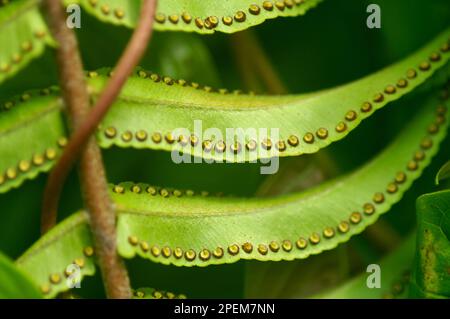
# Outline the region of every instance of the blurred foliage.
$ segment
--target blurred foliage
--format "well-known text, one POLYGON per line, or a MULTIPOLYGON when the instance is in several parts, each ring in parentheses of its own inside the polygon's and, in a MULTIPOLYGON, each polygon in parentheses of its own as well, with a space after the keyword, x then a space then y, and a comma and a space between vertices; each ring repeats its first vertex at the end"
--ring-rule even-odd
POLYGON ((13 261, 8 258, 1 253, 0 254, 0 299, 7 299, 24 298, 26 299, 30 298, 37 299, 41 298, 41 295, 37 288, 34 285, 31 279, 24 274, 18 270, 16 268, 13 261))
POLYGON ((441 167, 436 175, 436 183, 437 185, 441 182, 449 178, 450 178, 450 161, 448 161, 441 167))
POLYGON ((417 200, 417 218, 418 222, 417 243, 415 261, 412 278, 412 283, 410 291, 410 296, 416 298, 450 298, 450 274, 449 276, 450 257, 450 190, 421 195, 417 200))

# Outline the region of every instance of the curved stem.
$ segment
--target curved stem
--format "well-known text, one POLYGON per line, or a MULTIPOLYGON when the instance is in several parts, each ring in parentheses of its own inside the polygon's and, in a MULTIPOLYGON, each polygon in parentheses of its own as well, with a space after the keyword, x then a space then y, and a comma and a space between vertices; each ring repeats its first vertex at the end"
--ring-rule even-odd
POLYGON ((283 84, 278 74, 272 65, 255 34, 249 30, 239 32, 230 36, 232 47, 246 83, 255 86, 255 82, 259 76, 260 77, 269 94, 286 94, 287 90, 283 84))
MULTIPOLYGON (((95 106, 81 123, 77 124, 75 119, 75 130, 64 151, 58 162, 51 172, 45 189, 44 198, 42 209, 42 231, 45 232, 55 225, 57 216, 58 201, 63 187, 64 182, 82 150, 89 138, 94 132, 105 115, 113 102, 120 92, 122 87, 144 53, 151 36, 153 19, 156 5, 156 0, 145 0, 142 7, 140 20, 125 51, 122 55, 107 86, 101 94, 95 106)), ((72 77, 64 77, 69 80, 72 77)))

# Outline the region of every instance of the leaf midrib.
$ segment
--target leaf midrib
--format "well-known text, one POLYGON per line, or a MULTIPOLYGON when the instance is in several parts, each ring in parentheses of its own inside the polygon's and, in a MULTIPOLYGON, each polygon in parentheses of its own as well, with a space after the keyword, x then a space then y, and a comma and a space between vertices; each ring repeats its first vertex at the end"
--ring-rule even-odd
POLYGON ((42 112, 34 113, 28 117, 24 120, 20 122, 16 125, 11 126, 4 130, 0 130, 0 138, 1 138, 10 134, 17 130, 18 130, 26 126, 28 126, 28 124, 33 123, 38 120, 55 111, 55 110, 62 109, 63 107, 59 100, 59 99, 54 102, 50 103, 48 107, 42 110, 42 112))

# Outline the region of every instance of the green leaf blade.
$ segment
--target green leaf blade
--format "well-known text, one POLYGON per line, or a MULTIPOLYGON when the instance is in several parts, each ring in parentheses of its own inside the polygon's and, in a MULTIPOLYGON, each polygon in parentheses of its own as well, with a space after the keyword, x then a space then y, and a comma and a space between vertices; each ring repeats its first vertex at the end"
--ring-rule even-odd
POLYGON ((423 109, 391 145, 373 160, 352 174, 304 193, 294 194, 267 199, 224 198, 193 196, 181 193, 181 197, 167 196, 168 190, 149 188, 145 184, 124 183, 112 188, 112 196, 120 213, 118 221, 118 245, 120 254, 128 259, 137 255, 157 262, 182 266, 201 266, 234 262, 240 259, 271 260, 271 261, 301 259, 334 248, 376 221, 379 216, 389 210, 393 204, 399 201, 404 193, 420 175, 438 149, 439 142, 445 137, 448 121, 436 132, 428 133, 427 127, 435 122, 438 99, 433 97, 423 109))
MULTIPOLYGON (((366 100, 370 99, 375 87, 390 77, 393 81, 403 75, 408 66, 420 64, 446 40, 450 31, 446 31, 422 50, 400 63, 354 83, 322 92, 303 95, 271 96, 259 96, 210 93, 171 82, 171 86, 163 83, 165 78, 156 83, 149 78, 131 77, 121 95, 101 125, 102 129, 97 135, 100 146, 107 148, 114 146, 182 152, 209 160, 226 160, 232 162, 243 162, 271 156, 293 156, 315 152, 335 141, 342 139, 364 119, 368 118, 377 109, 409 92, 431 77, 434 70, 445 67, 449 53, 442 53, 441 59, 430 66, 431 70, 417 73, 415 79, 399 92, 391 97, 386 96, 382 102, 373 105, 370 112, 356 112, 357 117, 350 121, 345 118, 349 110, 355 110, 366 100), (216 150, 220 139, 210 139, 212 150, 208 151, 203 149, 201 137, 196 147, 185 146, 174 141, 169 142, 166 134, 177 128, 185 128, 195 133, 195 120, 202 120, 202 128, 216 128, 225 135, 227 128, 257 129, 278 129, 280 133, 279 140, 271 140, 272 148, 268 152, 263 144, 256 144, 256 151, 246 151, 248 141, 241 141, 241 151, 236 155, 229 142, 223 153, 216 150), (306 143, 303 139, 308 133, 316 137, 313 143, 306 143), (324 139, 315 136, 324 127, 328 133, 324 139), (344 123, 345 130, 337 133, 336 128, 340 123, 344 123), (277 151, 280 142, 286 148, 282 151, 277 151), (291 140, 292 135, 299 142, 294 145, 291 140), (363 88, 371 85, 371 89, 363 88)), ((53 164, 55 155, 46 160, 44 152, 49 149, 60 152, 59 140, 64 141, 65 132, 61 115, 56 114, 62 107, 62 102, 51 92, 50 96, 42 96, 37 92, 12 99, 15 104, 23 104, 11 108, 11 100, 3 101, 4 112, 0 112, 0 150, 4 155, 0 161, 0 194, 18 186, 25 180, 34 178, 38 173, 48 171, 53 164), (38 160, 36 165, 30 165, 36 154, 45 160, 38 160), (55 111, 48 111, 52 105, 55 111), (21 148, 15 147, 22 144, 21 148)), ((108 78, 100 74, 89 79, 90 87, 95 98, 108 78)), ((209 140, 205 136, 203 143, 209 140)))
MULTIPOLYGON (((174 31, 195 32, 203 34, 210 34, 215 32, 234 33, 262 23, 267 20, 279 17, 291 17, 304 15, 308 11, 318 5, 323 0, 296 0, 278 1, 278 7, 273 1, 235 0, 226 1, 216 0, 203 1, 199 0, 173 0, 169 1, 159 1, 155 17, 154 29, 161 31, 174 31), (265 10, 262 2, 270 2, 272 6, 267 6, 265 10)), ((139 18, 140 1, 115 0, 66 0, 65 3, 80 3, 86 11, 95 16, 102 21, 129 27, 135 27, 139 18)))
MULTIPOLYGON (((226 94, 206 92, 210 87, 194 88, 185 83, 180 84, 175 80, 139 70, 135 76, 130 78, 122 93, 102 123, 102 128, 96 136, 101 146, 107 148, 112 146, 155 149, 183 153, 210 160, 236 162, 241 162, 276 156, 294 156, 313 153, 335 142, 344 138, 364 120, 370 117, 376 111, 412 91, 431 77, 436 70, 448 71, 448 61, 450 50, 439 53, 439 59, 433 62, 428 62, 433 53, 439 52, 439 48, 448 42, 450 35, 450 29, 441 34, 424 48, 402 61, 357 81, 335 88, 321 92, 301 95, 263 96, 230 93, 226 94), (228 136, 227 132, 230 128, 238 132, 241 128, 244 133, 228 136), (177 141, 174 131, 185 128, 186 132, 178 132, 183 140, 177 141), (271 147, 265 146, 264 142, 268 137, 271 147), (256 146, 250 149, 251 140, 256 141, 256 146), (207 130, 214 127, 214 131, 207 130)), ((107 79, 104 72, 98 72, 101 74, 89 80, 93 96, 98 96, 107 79)))
POLYGON ((39 173, 48 171, 54 164, 56 158, 61 153, 61 149, 65 144, 65 129, 62 117, 62 104, 59 98, 47 90, 40 92, 30 92, 3 102, 3 107, 9 106, 0 112, 0 151, 2 155, 0 159, 0 193, 6 192, 13 188, 20 186, 25 180, 35 178, 39 173), (42 96, 43 92, 50 95, 42 96))
MULTIPOLYGON (((360 169, 349 175, 325 184, 306 192, 265 199, 257 199, 208 197, 150 187, 144 184, 124 183, 113 187, 111 193, 118 212, 118 248, 121 255, 128 258, 138 255, 156 262, 181 266, 206 266, 212 264, 231 263, 241 259, 269 260, 273 261, 299 259, 331 249, 363 230, 391 207, 420 175, 438 149, 439 142, 445 137, 448 120, 436 132, 428 133, 429 124, 435 122, 438 99, 433 97, 423 109, 390 146, 377 157, 360 169), (386 190, 396 179, 396 190, 390 193, 386 190), (417 150, 422 148, 426 156, 417 159, 417 150), (406 174, 400 180, 397 174, 400 170, 406 174), (366 204, 370 204, 374 211, 367 209, 366 204), (300 245, 296 242, 301 238, 305 239, 300 245), (411 166, 412 158, 418 166, 411 166), (384 193, 382 202, 379 193, 384 193), (354 211, 358 212, 356 221, 354 211)), ((61 276, 65 268, 77 258, 82 258, 84 249, 92 244, 85 214, 76 214, 65 221, 45 236, 17 261, 18 266, 34 275, 48 298, 68 289, 62 281, 54 285, 49 284, 50 276, 55 273, 61 276), (52 260, 51 269, 46 266, 48 260, 52 260)), ((91 259, 87 258, 84 270, 86 274, 93 274, 94 268, 91 259)))
POLYGON ((140 288, 133 291, 133 299, 186 299, 186 296, 182 294, 176 294, 172 292, 158 290, 153 288, 140 288))
POLYGON ((84 276, 92 276, 95 272, 91 234, 85 213, 79 213, 73 215, 58 225, 42 237, 19 258, 16 262, 17 266, 32 277, 34 281, 40 288, 45 298, 55 297, 59 293, 64 292, 70 289, 68 271, 73 271, 77 268, 79 273, 71 277, 81 281, 84 276))

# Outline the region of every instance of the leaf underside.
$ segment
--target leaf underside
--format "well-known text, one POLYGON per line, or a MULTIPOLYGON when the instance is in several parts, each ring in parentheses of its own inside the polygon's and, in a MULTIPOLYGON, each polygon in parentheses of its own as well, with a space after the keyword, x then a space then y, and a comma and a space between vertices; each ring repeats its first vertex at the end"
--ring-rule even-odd
POLYGON ((201 266, 234 262, 240 259, 273 260, 288 260, 304 258, 333 248, 362 231, 401 198, 403 194, 420 175, 438 149, 438 144, 446 136, 445 108, 439 104, 438 98, 433 98, 402 132, 397 139, 378 156, 366 165, 349 175, 306 192, 272 198, 225 198, 193 196, 165 189, 156 189, 143 184, 124 183, 112 187, 112 197, 120 214, 118 218, 118 244, 120 255, 130 258, 136 255, 158 262, 183 266, 201 266))
MULTIPOLYGON (((224 198, 194 194, 190 192, 133 183, 111 185, 111 193, 118 210, 118 245, 120 254, 127 259, 138 255, 156 262, 181 266, 202 266, 235 262, 241 259, 272 261, 299 259, 331 249, 363 230, 397 202, 429 163, 446 133, 448 123, 444 107, 434 97, 389 147, 369 163, 353 173, 305 192, 265 199, 224 198)), ((315 152, 344 137, 378 109, 410 92, 428 79, 440 68, 448 73, 449 43, 449 29, 424 48, 403 61, 353 83, 320 92, 301 95, 268 96, 218 90, 140 70, 130 79, 102 125, 97 137, 101 147, 119 146, 184 152, 203 158, 239 162, 274 156, 292 156, 315 152), (279 129, 279 135, 258 136, 256 145, 255 150, 247 152, 250 140, 219 140, 216 135, 207 140, 210 150, 201 136, 186 135, 181 142, 169 134, 178 128, 185 128, 195 134, 194 123, 197 119, 202 121, 203 128, 216 127, 224 134, 227 127, 279 129), (224 144, 224 150, 219 151, 218 144, 224 144)), ((14 99, 2 102, 0 120, 0 193, 19 186, 22 182, 50 169, 66 143, 61 101, 55 89, 26 93, 14 99)), ((95 270, 91 237, 86 214, 82 212, 73 215, 39 240, 15 263, 19 268, 32 275, 47 298, 67 290, 67 266, 75 264, 81 269, 81 277, 94 274, 95 270)), ((316 6, 321 0, 284 1, 284 9, 274 5, 272 9, 250 7, 255 1, 234 0, 230 5, 217 1, 202 1, 194 6, 192 0, 160 1, 155 26, 156 30, 177 30, 204 33, 221 32, 232 33, 280 16, 297 16, 316 6), (246 15, 242 22, 237 17, 240 10, 246 15), (228 26, 222 18, 230 16, 232 22, 228 26)), ((444 279, 448 266, 448 221, 441 204, 448 208, 448 192, 444 192, 435 206, 435 194, 425 195, 418 201, 419 219, 419 248, 413 296, 448 297, 450 284, 444 279)), ((5 44, 0 53, 0 83, 16 73, 53 43, 37 7, 38 0, 17 0, 0 10, 0 43, 5 44)), ((103 21, 133 27, 138 19, 140 2, 117 0, 66 0, 79 3, 103 21)), ((96 98, 107 80, 107 71, 91 72, 88 81, 91 94, 96 98)), ((136 298, 185 298, 185 296, 142 287, 133 293, 136 298)), ((362 281, 358 277, 349 285, 329 295, 341 298, 363 294, 354 284, 362 281)))
MULTIPOLYGON (((283 299, 290 298, 303 299, 337 285, 347 279, 348 267, 346 256, 347 245, 342 245, 335 249, 302 260, 274 262, 249 262, 245 264, 245 289, 244 297, 252 299, 279 298, 283 299)), ((281 166, 277 173, 267 178, 257 191, 257 195, 266 197, 287 194, 302 191, 318 185, 326 180, 331 172, 323 168, 322 163, 303 157, 297 157, 281 166)))
MULTIPOLYGON (((219 0, 172 0, 170 1, 159 1, 155 16, 154 29, 162 31, 177 31, 196 32, 204 34, 209 34, 217 31, 227 33, 231 33, 243 30, 262 23, 266 20, 281 17, 291 17, 303 15, 310 9, 318 5, 322 0, 279 0, 275 1, 253 0, 231 0, 227 1, 219 0)), ((141 2, 125 0, 65 0, 65 4, 76 3, 82 5, 85 10, 102 21, 134 28, 138 21, 141 2)))
POLYGON ((424 195, 418 198, 416 205, 417 209, 418 231, 415 261, 410 292, 410 296, 416 298, 450 298, 450 278, 449 274, 450 262, 450 190, 446 190, 438 192, 424 195))
MULTIPOLYGON (((305 192, 271 198, 255 199, 211 197, 193 193, 129 183, 112 186, 112 197, 116 204, 118 215, 118 245, 120 255, 130 258, 136 255, 158 262, 182 266, 206 266, 212 264, 232 263, 240 259, 271 260, 288 260, 304 258, 333 248, 363 230, 394 204, 419 176, 438 149, 438 145, 446 133, 447 121, 443 122, 444 112, 442 105, 436 110, 438 99, 433 97, 426 106, 387 149, 366 165, 349 175, 305 192), (430 123, 439 123, 438 130, 431 129, 430 123)), ((92 255, 85 253, 93 246, 85 213, 78 213, 69 218, 44 236, 17 261, 18 266, 32 274, 48 298, 68 289, 62 278, 67 265, 83 260, 82 275, 92 275, 94 271, 92 255), (63 280, 55 282, 53 274, 58 274, 63 280)))
MULTIPOLYGON (((159 2, 154 26, 156 30, 171 30, 204 33, 212 33, 216 31, 231 33, 239 31, 261 23, 268 19, 279 17, 296 16, 305 14, 308 10, 316 6, 322 0, 301 0, 267 1, 264 7, 262 2, 256 8, 253 0, 235 0, 224 3, 220 0, 203 1, 199 0, 174 0, 159 2), (269 1, 272 5, 272 10, 268 6, 269 1), (230 19, 231 23, 224 23, 230 19)), ((23 68, 33 59, 38 57, 44 52, 46 45, 55 46, 54 42, 39 10, 39 0, 16 0, 0 7, 0 43, 2 47, 0 54, 0 83, 14 75, 23 68)), ((135 27, 139 18, 141 1, 115 0, 64 0, 65 4, 80 4, 90 13, 105 22, 131 27, 135 27)))
MULTIPOLYGON (((235 162, 253 161, 257 159, 275 156, 293 156, 316 152, 334 142, 342 139, 365 119, 369 117, 377 110, 411 91, 431 77, 436 70, 443 68, 443 72, 448 73, 447 61, 449 57, 448 42, 450 35, 450 28, 434 40, 424 48, 402 61, 357 81, 335 88, 320 92, 301 95, 264 96, 228 93, 221 91, 210 92, 210 87, 199 87, 195 84, 176 81, 167 77, 163 77, 140 70, 137 74, 129 79, 120 96, 104 120, 97 136, 101 146, 107 148, 112 146, 155 149, 188 154, 208 160, 235 162), (237 130, 231 133, 229 129, 237 130)), ((96 98, 107 79, 105 72, 93 73, 89 81, 91 92, 96 98)))
MULTIPOLYGON (((87 215, 82 211, 71 216, 61 223, 40 239, 24 254, 16 261, 16 266, 31 276, 33 282, 39 286, 45 298, 51 298, 71 289, 66 285, 72 269, 68 265, 74 265, 80 269, 80 273, 76 278, 81 282, 85 276, 93 276, 95 273, 95 254, 91 234, 87 220, 87 215)), ((176 294, 172 292, 150 288, 140 288, 132 291, 134 299, 186 299, 185 294, 176 294)))
POLYGON ((50 35, 46 25, 38 9, 39 0, 16 0, 0 8, 0 43, 1 47, 0 54, 0 83, 12 76, 27 65, 31 60, 39 56, 44 52, 46 45, 53 45, 54 43, 50 35))
POLYGON ((69 290, 67 283, 69 273, 74 267, 78 267, 80 271, 79 276, 80 281, 85 276, 92 276, 95 272, 91 233, 87 221, 87 215, 84 213, 78 213, 71 216, 42 237, 31 247, 16 261, 16 265, 21 269, 29 274, 40 288, 46 298, 50 298, 55 296, 59 293, 69 290))
MULTIPOLYGON (((210 88, 182 82, 140 71, 128 81, 120 96, 105 118, 97 135, 100 146, 106 148, 113 146, 155 149, 190 154, 209 160, 235 162, 251 161, 274 156, 293 156, 315 152, 344 137, 378 109, 411 91, 429 78, 441 67, 447 73, 448 41, 450 31, 446 31, 424 48, 402 62, 355 82, 322 92, 299 95, 273 96, 258 96, 247 94, 208 92, 210 88), (406 88, 395 88, 395 93, 382 93, 383 101, 375 102, 371 99, 374 94, 401 78, 406 81, 406 88), (222 137, 212 135, 208 137, 208 130, 195 130, 194 120, 202 120, 202 128, 217 128, 222 137), (226 136, 227 128, 241 128, 246 131, 237 138, 226 136), (430 69, 422 71, 418 66, 432 57, 436 61, 424 63, 430 69), (181 132, 179 140, 173 133, 178 128, 187 128, 188 133, 181 132), (279 129, 279 137, 272 134, 279 129), (415 75, 411 80, 405 74, 415 75), (437 59, 432 53, 440 52, 437 59), (270 129, 266 137, 264 128, 270 129)), ((61 113, 63 106, 56 87, 28 93, 2 102, 0 116, 0 151, 5 155, 0 160, 0 194, 18 186, 25 180, 33 178, 39 173, 50 169, 65 143, 65 131, 61 113)), ((96 97, 107 79, 101 72, 88 72, 88 81, 92 97, 96 97)), ((440 82, 441 77, 437 75, 427 82, 440 82)))
POLYGON ((2 103, 3 109, 0 113, 0 151, 2 155, 0 159, 0 193, 4 193, 12 188, 20 186, 27 179, 32 179, 42 172, 48 171, 54 164, 57 157, 66 143, 66 132, 61 112, 62 106, 60 99, 48 90, 26 92, 18 97, 2 103))
POLYGON ((182 294, 176 294, 172 292, 164 291, 157 290, 153 288, 140 288, 133 291, 133 299, 186 299, 186 296, 182 294))

